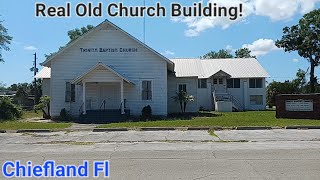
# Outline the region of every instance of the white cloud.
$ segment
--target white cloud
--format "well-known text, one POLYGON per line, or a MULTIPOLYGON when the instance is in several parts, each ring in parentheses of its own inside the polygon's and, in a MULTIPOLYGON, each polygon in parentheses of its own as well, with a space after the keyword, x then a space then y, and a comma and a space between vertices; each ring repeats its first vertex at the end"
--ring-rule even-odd
POLYGON ((227 50, 231 51, 231 53, 233 53, 238 49, 234 49, 231 45, 228 45, 224 48, 227 50))
POLYGON ((171 56, 175 54, 175 53, 169 50, 166 50, 162 53, 160 54, 165 55, 171 55, 171 56))
POLYGON ((296 63, 299 62, 299 59, 293 59, 292 61, 296 63))
POLYGON ((188 28, 185 32, 185 35, 191 37, 197 36, 202 32, 208 29, 216 27, 220 27, 224 29, 228 28, 230 25, 244 20, 247 16, 251 14, 253 10, 252 6, 244 2, 249 1, 247 0, 208 0, 207 3, 201 1, 199 2, 202 2, 203 6, 208 3, 215 3, 220 6, 231 7, 237 5, 241 3, 243 4, 243 11, 242 16, 237 15, 239 17, 235 20, 230 20, 229 17, 181 17, 177 18, 177 17, 170 19, 174 22, 179 22, 184 23, 186 24, 188 28))
POLYGON ((230 45, 228 45, 224 48, 228 50, 233 50, 232 46, 230 45))
POLYGON ((303 14, 307 13, 313 10, 318 2, 320 2, 320 0, 299 0, 301 8, 300 6, 300 13, 303 14))
POLYGON ((35 51, 39 49, 35 47, 31 45, 32 46, 24 46, 24 50, 33 51, 35 51))
POLYGON ((269 18, 274 21, 290 19, 297 11, 299 6, 299 2, 296 0, 283 0, 279 1, 279 0, 256 0, 253 2, 255 9, 256 16, 257 15, 270 17, 269 18))
POLYGON ((244 48, 249 48, 247 49, 251 50, 251 55, 258 56, 262 56, 272 51, 280 49, 275 46, 275 42, 271 39, 259 39, 250 44, 245 44, 241 47, 244 48))
POLYGON ((218 27, 225 29, 236 23, 243 22, 247 23, 246 18, 251 15, 255 15, 268 17, 273 21, 288 20, 298 13, 304 14, 314 9, 316 5, 320 0, 281 0, 283 1, 275 0, 204 0, 200 1, 204 7, 207 3, 215 3, 219 6, 223 6, 227 7, 236 6, 241 3, 243 5, 243 9, 242 16, 240 16, 235 20, 231 20, 227 17, 175 17, 171 18, 172 21, 178 23, 184 23, 187 25, 187 29, 185 31, 185 35, 191 37, 198 36, 202 32, 208 29, 218 27))

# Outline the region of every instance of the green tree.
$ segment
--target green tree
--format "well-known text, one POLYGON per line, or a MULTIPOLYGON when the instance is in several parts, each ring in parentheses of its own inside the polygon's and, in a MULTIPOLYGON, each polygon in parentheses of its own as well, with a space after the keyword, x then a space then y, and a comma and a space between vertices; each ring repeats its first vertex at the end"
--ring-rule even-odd
POLYGON ((87 25, 86 27, 76 28, 72 30, 68 31, 68 33, 67 33, 69 37, 69 39, 70 39, 68 43, 70 43, 78 38, 83 35, 90 31, 90 30, 94 28, 94 26, 92 25, 87 25))
POLYGON ((276 46, 283 49, 287 52, 297 51, 300 56, 306 58, 310 63, 310 89, 311 93, 315 93, 315 85, 317 82, 317 78, 314 74, 315 68, 319 65, 320 55, 320 9, 318 9, 306 14, 300 19, 298 24, 291 27, 285 27, 283 30, 283 35, 281 39, 276 41, 276 46))
POLYGON ((7 88, 12 91, 17 91, 18 87, 18 84, 14 84, 16 83, 13 84, 9 87, 7 88))
POLYGON ((200 58, 205 59, 220 59, 229 58, 233 58, 233 55, 231 54, 231 50, 222 49, 218 51, 219 52, 213 51, 209 52, 200 58))
MULTIPOLYGON (((67 34, 69 38, 69 41, 66 46, 78 38, 83 35, 85 34, 94 28, 94 26, 92 25, 88 25, 79 29, 80 28, 76 28, 68 31, 67 34)), ((54 53, 46 54, 45 53, 45 58, 47 59, 51 57, 57 53, 58 52, 52 52, 54 53)), ((58 51, 59 51, 63 48, 65 47, 65 46, 61 46, 58 51)))
POLYGON ((12 38, 9 34, 8 36, 8 29, 4 27, 2 23, 4 22, 2 21, 0 21, 0 62, 4 62, 4 58, 3 60, 1 52, 3 50, 8 51, 10 50, 9 45, 11 44, 12 38))
POLYGON ((182 91, 178 92, 180 93, 176 93, 176 96, 172 97, 175 101, 175 102, 179 102, 180 106, 180 109, 182 113, 185 113, 186 111, 187 104, 188 102, 192 102, 194 101, 194 97, 192 95, 188 95, 186 92, 182 91))
POLYGON ((274 106, 275 104, 275 99, 276 95, 281 94, 291 94, 304 93, 307 91, 308 85, 305 77, 307 72, 300 69, 299 69, 296 74, 296 78, 294 80, 290 81, 280 82, 274 81, 270 83, 267 87, 267 105, 270 106, 274 106))
POLYGON ((4 97, 0 97, 0 120, 11 120, 16 118, 20 118, 22 116, 22 112, 21 108, 13 103, 11 98, 6 96, 2 96, 4 97))
POLYGON ((35 82, 33 79, 32 83, 29 83, 28 88, 28 94, 30 95, 34 95, 36 104, 40 102, 38 101, 41 99, 39 99, 42 95, 42 81, 41 79, 37 79, 36 81, 36 85, 37 91, 35 91, 35 82))
POLYGON ((298 69, 297 73, 296 74, 296 80, 295 78, 292 82, 294 87, 296 87, 297 91, 300 93, 305 93, 307 92, 306 87, 307 83, 306 78, 306 71, 302 70, 303 69, 298 69))
POLYGON ((39 104, 38 104, 33 108, 36 110, 41 110, 43 112, 43 116, 45 119, 49 119, 51 118, 50 113, 50 97, 48 96, 44 96, 40 98, 40 100, 39 104))
POLYGON ((17 99, 19 104, 23 104, 27 101, 29 92, 29 84, 27 83, 19 83, 17 87, 17 91, 15 96, 17 99))
POLYGON ((6 85, 0 82, 0 90, 6 90, 8 88, 5 87, 6 85))
POLYGON ((235 58, 256 58, 256 56, 252 56, 251 54, 251 50, 250 50, 247 48, 241 48, 237 50, 236 50, 235 54, 235 58))

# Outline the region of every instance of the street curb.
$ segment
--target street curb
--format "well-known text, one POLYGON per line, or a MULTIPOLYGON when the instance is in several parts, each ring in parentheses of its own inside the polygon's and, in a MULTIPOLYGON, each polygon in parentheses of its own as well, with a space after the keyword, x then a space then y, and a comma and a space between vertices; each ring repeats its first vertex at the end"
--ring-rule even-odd
POLYGON ((69 131, 73 132, 77 131, 100 132, 125 131, 133 130, 136 131, 172 131, 176 130, 185 131, 207 131, 212 130, 216 131, 229 130, 264 130, 285 129, 320 129, 320 126, 289 126, 281 127, 259 126, 240 126, 238 127, 152 127, 130 128, 98 128, 76 129, 31 129, 9 130, 1 130, 0 128, 0 133, 43 133, 54 132, 69 131))
POLYGON ((17 130, 16 133, 41 133, 54 132, 52 130, 48 129, 19 129, 21 130, 17 130))
POLYGON ((208 127, 188 127, 187 129, 188 131, 199 130, 207 130, 207 131, 211 129, 208 127))
POLYGON ((95 128, 94 127, 93 132, 104 132, 119 131, 128 131, 128 129, 126 128, 95 128))
POLYGON ((249 126, 239 126, 241 127, 236 127, 236 130, 271 130, 274 128, 267 126, 260 126, 262 127, 256 126, 251 126, 253 127, 249 126))
POLYGON ((78 128, 72 129, 66 128, 68 129, 64 129, 52 130, 55 132, 59 132, 63 131, 74 132, 89 131, 93 131, 95 129, 93 128, 80 128, 76 129, 78 128))
POLYGON ((285 129, 320 129, 320 126, 286 126, 285 129))
POLYGON ((144 127, 139 129, 142 131, 165 131, 176 130, 176 127, 144 127))

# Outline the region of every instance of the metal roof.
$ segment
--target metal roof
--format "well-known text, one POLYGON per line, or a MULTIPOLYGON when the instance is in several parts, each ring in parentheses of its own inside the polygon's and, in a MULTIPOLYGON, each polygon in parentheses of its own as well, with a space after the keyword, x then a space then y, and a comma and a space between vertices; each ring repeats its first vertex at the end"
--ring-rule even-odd
POLYGON ((185 58, 183 59, 170 59, 175 63, 175 67, 176 77, 189 77, 208 78, 220 71, 230 74, 232 78, 262 78, 269 77, 269 75, 256 59, 252 58, 243 58, 221 59, 198 59, 200 58, 190 59, 185 58))
MULTIPOLYGON (((228 74, 233 78, 262 78, 269 77, 269 75, 256 59, 252 58, 244 58, 222 59, 190 59, 184 58, 186 59, 170 59, 174 62, 175 66, 176 77, 189 77, 208 78, 220 71, 222 71, 228 74)), ((51 68, 45 67, 34 77, 39 78, 50 78, 51 72, 51 68)))
POLYGON ((43 79, 47 78, 51 78, 51 68, 47 67, 44 67, 44 68, 40 70, 41 71, 37 73, 35 77, 35 78, 39 78, 43 79))

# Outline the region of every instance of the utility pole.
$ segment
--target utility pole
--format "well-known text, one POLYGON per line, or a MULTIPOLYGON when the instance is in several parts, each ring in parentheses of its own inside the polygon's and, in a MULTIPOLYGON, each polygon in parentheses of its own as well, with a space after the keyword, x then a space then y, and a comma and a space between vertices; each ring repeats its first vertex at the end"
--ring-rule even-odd
POLYGON ((34 105, 38 104, 37 103, 37 98, 38 100, 37 93, 38 95, 37 90, 37 82, 35 77, 37 72, 37 59, 36 52, 32 55, 34 55, 34 62, 33 66, 34 65, 33 69, 34 73, 34 105))
MULTIPOLYGON (((145 33, 146 19, 145 15, 146 16, 145 12, 143 15, 143 43, 147 43, 145 41, 145 35, 146 37, 145 33)), ((146 4, 145 0, 143 0, 143 7, 147 6, 146 5, 146 4)))

